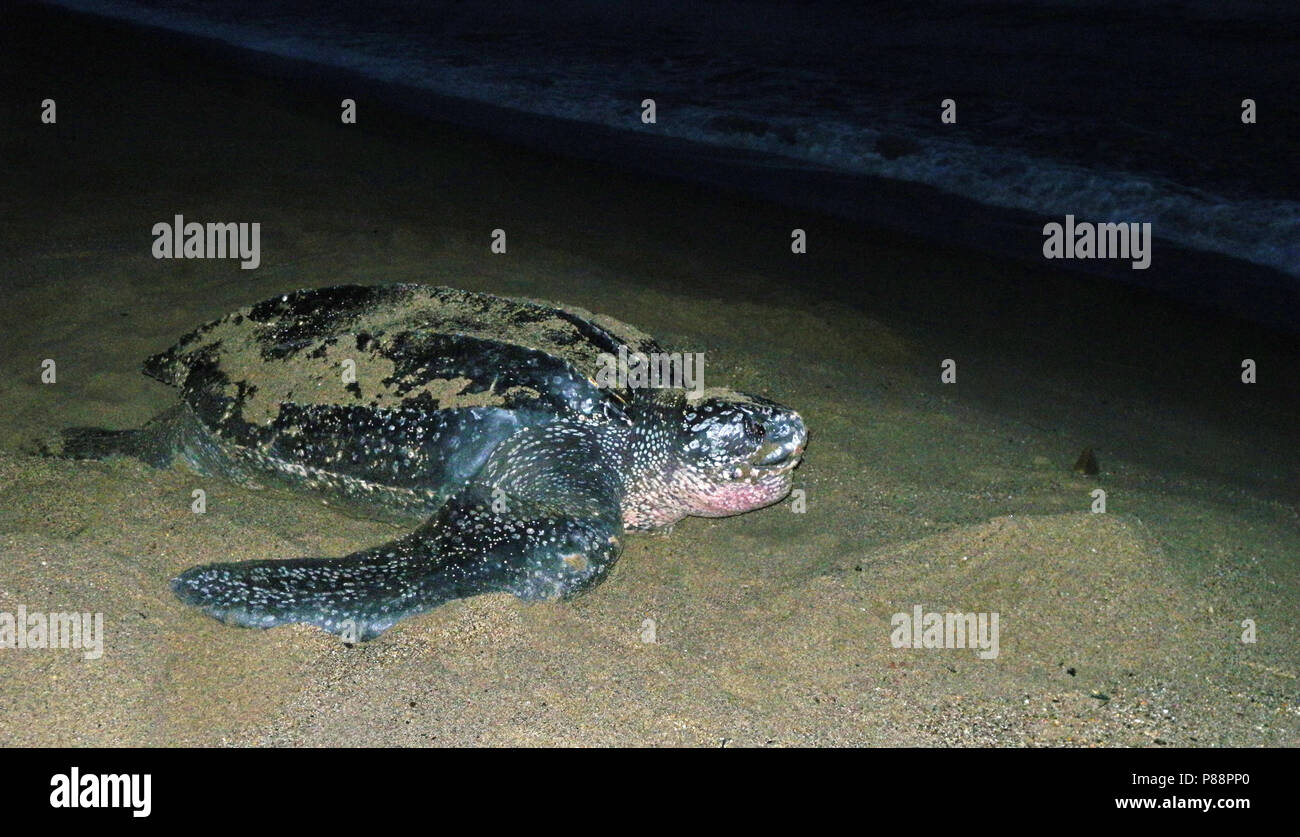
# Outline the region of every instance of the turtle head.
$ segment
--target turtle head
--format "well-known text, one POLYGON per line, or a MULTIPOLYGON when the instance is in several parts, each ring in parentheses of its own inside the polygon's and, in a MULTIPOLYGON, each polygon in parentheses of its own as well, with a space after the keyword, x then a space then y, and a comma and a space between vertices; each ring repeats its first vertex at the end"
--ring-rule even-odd
POLYGON ((686 399, 681 412, 679 466, 674 479, 675 488, 693 516, 716 517, 732 515, 767 506, 784 498, 790 492, 793 472, 807 443, 807 430, 799 413, 764 398, 728 390, 707 389, 686 399))

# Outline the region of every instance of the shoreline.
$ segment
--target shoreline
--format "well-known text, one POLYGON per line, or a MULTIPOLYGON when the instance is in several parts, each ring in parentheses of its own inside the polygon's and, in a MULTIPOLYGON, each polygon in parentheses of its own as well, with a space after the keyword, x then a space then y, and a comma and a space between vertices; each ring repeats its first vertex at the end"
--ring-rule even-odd
POLYGON ((767 202, 791 212, 829 217, 854 229, 863 227, 930 246, 968 250, 1025 267, 1070 275, 1075 281, 1113 283, 1121 292, 1144 291, 1194 314, 1239 321, 1240 326, 1270 330, 1300 341, 1300 277, 1215 252, 1192 249, 1157 236, 1153 243, 1158 259, 1157 270, 1132 271, 1125 260, 1057 260, 1049 265, 1041 257, 1045 225, 1065 217, 985 204, 926 184, 851 173, 770 154, 535 114, 469 99, 456 98, 411 85, 372 78, 353 70, 258 50, 199 35, 59 7, 33 6, 25 0, 13 13, 57 14, 117 30, 122 36, 194 55, 202 63, 216 65, 232 78, 247 74, 282 90, 288 107, 326 119, 337 120, 336 102, 345 97, 378 104, 377 130, 400 132, 449 129, 581 163, 592 163, 690 187, 709 187, 740 200, 767 202), (1221 278, 1206 286, 1199 276, 1229 276, 1237 291, 1221 278))

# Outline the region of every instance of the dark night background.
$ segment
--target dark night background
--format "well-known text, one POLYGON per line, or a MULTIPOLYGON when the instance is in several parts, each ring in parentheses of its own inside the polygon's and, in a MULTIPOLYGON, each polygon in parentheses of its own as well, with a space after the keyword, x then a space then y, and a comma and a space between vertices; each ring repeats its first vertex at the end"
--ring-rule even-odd
MULTIPOLYGON (((1168 252, 1168 244, 1224 255, 1281 273, 1242 271, 1256 293, 1241 294, 1241 280, 1203 271, 1109 271, 1122 280, 1149 284, 1281 326, 1294 325, 1300 277, 1300 168, 1294 156, 1300 117, 1293 86, 1300 75, 1300 12, 1288 3, 1152 2, 1148 0, 900 0, 893 2, 718 0, 623 5, 576 0, 541 3, 491 0, 377 0, 363 3, 305 0, 65 0, 60 5, 218 39, 231 44, 425 91, 563 120, 523 132, 509 112, 462 122, 578 156, 599 154, 585 137, 591 125, 705 144, 647 163, 638 144, 611 153, 618 163, 759 190, 767 197, 1014 254, 1025 240, 1008 238, 1003 225, 1035 227, 1068 213, 1090 221, 1149 221, 1168 252), (987 206, 1029 213, 998 213, 999 222, 955 219, 911 205, 882 207, 860 175, 924 184, 987 206), (792 168, 836 174, 807 189, 801 177, 777 181, 772 170, 792 168), (656 98, 660 121, 644 127, 636 117, 642 97, 656 98), (1244 97, 1257 101, 1258 123, 1244 126, 1239 117, 1244 97), (939 102, 957 101, 957 125, 939 124, 939 102)), ((454 120, 445 103, 422 108, 454 120)))

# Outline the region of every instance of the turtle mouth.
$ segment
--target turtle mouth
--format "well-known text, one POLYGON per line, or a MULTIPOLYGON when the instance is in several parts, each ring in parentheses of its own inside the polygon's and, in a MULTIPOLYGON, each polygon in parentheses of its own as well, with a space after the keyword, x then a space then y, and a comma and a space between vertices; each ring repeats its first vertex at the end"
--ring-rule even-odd
POLYGON ((802 447, 797 440, 792 439, 781 443, 768 443, 760 446, 751 459, 753 465, 759 467, 775 467, 784 465, 793 459, 797 460, 802 451, 802 447))
POLYGON ((768 443, 760 446, 747 463, 733 467, 729 476, 734 480, 761 478, 766 476, 783 474, 792 471, 800 464, 803 445, 796 440, 790 440, 783 443, 768 443))

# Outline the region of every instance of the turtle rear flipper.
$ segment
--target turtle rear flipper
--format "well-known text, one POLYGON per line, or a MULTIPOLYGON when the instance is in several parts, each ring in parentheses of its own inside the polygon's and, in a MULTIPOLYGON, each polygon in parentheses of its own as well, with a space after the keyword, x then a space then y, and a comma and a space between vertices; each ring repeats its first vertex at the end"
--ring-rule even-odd
POLYGON ((115 430, 93 427, 73 427, 60 430, 60 446, 56 451, 42 445, 42 449, 47 455, 76 460, 100 460, 115 456, 125 456, 139 459, 156 468, 165 468, 169 466, 178 450, 182 432, 185 426, 183 408, 177 407, 163 412, 139 429, 115 430))
POLYGON ((297 622, 313 624, 353 642, 372 639, 402 619, 428 611, 448 601, 490 592, 508 592, 525 599, 565 598, 598 581, 619 556, 621 528, 616 511, 590 519, 560 515, 516 501, 507 515, 492 511, 492 498, 471 488, 447 503, 429 523, 412 533, 387 544, 335 559, 309 558, 212 564, 189 569, 171 582, 178 598, 229 624, 262 628, 297 622))
POLYGON ((139 429, 125 430, 113 430, 91 427, 73 427, 60 430, 61 444, 59 450, 49 452, 62 458, 78 460, 98 460, 117 455, 133 456, 143 443, 141 437, 143 431, 139 429))
POLYGON ((257 486, 248 468, 225 453, 216 437, 203 425, 186 405, 178 405, 161 413, 138 429, 115 430, 93 427, 64 428, 59 433, 60 438, 54 447, 38 442, 37 449, 42 455, 72 460, 103 460, 117 455, 138 459, 155 468, 166 469, 178 458, 200 474, 220 476, 244 485, 257 486))

